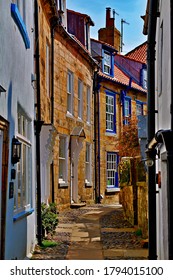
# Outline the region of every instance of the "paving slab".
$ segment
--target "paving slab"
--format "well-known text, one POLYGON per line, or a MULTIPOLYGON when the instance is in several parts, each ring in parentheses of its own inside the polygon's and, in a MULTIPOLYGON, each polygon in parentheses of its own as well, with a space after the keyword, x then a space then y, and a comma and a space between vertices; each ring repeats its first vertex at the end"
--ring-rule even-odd
POLYGON ((73 209, 60 213, 59 223, 54 236, 55 241, 58 241, 58 245, 52 248, 48 248, 43 250, 34 256, 33 259, 52 259, 81 260, 104 260, 143 259, 147 259, 149 250, 142 248, 142 244, 141 239, 135 235, 136 228, 131 226, 124 218, 123 210, 121 205, 90 205, 79 209, 73 209))

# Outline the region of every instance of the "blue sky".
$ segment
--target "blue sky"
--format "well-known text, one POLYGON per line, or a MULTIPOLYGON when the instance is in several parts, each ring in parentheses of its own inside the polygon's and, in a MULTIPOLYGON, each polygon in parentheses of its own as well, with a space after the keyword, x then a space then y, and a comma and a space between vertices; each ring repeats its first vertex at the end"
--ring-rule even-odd
POLYGON ((98 39, 98 29, 105 27, 106 7, 110 7, 112 11, 114 9, 116 10, 114 11, 120 15, 115 15, 115 25, 118 30, 121 31, 121 18, 130 24, 123 24, 123 44, 124 42, 123 50, 123 54, 128 52, 147 40, 147 37, 143 35, 142 30, 143 32, 143 21, 140 17, 145 14, 147 0, 106 0, 108 1, 102 0, 89 0, 85 1, 81 0, 67 0, 67 8, 79 12, 89 15, 94 22, 95 26, 91 28, 91 37, 97 39, 98 39))

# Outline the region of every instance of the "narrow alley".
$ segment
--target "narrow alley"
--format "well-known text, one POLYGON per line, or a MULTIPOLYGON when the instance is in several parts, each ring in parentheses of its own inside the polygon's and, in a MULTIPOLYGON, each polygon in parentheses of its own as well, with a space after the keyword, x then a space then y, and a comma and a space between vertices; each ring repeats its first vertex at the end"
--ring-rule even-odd
POLYGON ((142 238, 137 234, 137 230, 126 221, 123 214, 123 210, 121 205, 109 205, 95 204, 80 208, 63 211, 59 213, 59 223, 54 236, 53 239, 57 244, 56 246, 43 249, 44 248, 36 248, 31 260, 147 260, 148 256, 148 250, 144 248, 142 238))

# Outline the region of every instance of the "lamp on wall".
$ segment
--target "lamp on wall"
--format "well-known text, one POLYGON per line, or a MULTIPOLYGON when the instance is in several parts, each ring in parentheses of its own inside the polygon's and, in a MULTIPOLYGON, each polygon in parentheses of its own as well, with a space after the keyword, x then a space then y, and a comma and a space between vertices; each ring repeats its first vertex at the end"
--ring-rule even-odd
POLYGON ((5 88, 0 85, 0 92, 6 92, 5 88))
POLYGON ((154 149, 147 149, 145 152, 146 156, 145 163, 147 167, 150 167, 154 165, 155 158, 156 154, 156 150, 154 149))
POLYGON ((14 137, 13 136, 12 143, 12 159, 11 157, 12 164, 16 164, 18 161, 19 163, 19 161, 21 157, 21 142, 17 141, 19 140, 17 139, 14 137))

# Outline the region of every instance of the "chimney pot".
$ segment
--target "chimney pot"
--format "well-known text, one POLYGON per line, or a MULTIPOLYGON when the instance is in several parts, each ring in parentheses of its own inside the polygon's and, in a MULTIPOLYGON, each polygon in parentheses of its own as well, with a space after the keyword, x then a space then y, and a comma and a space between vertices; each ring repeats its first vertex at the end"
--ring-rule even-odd
POLYGON ((106 9, 106 26, 107 28, 110 24, 111 13, 111 9, 112 8, 108 7, 106 9))

